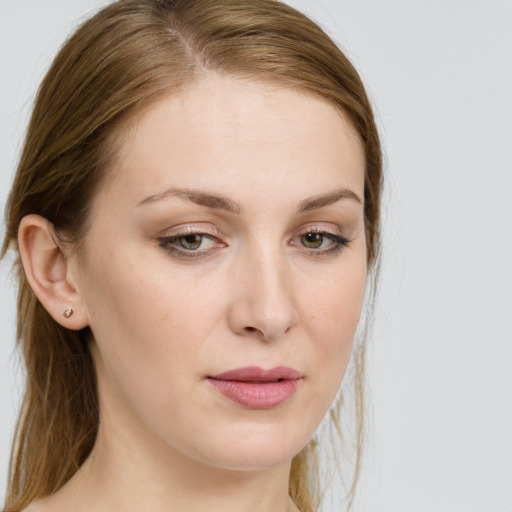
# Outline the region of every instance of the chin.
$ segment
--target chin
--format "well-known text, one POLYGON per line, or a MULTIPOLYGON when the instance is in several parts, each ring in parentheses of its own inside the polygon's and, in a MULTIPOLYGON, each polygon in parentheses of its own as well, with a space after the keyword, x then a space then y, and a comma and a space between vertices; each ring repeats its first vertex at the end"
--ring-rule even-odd
POLYGON ((272 469, 281 466, 290 462, 296 454, 295 452, 287 453, 247 453, 242 456, 240 454, 236 454, 227 457, 225 453, 222 458, 218 458, 208 461, 209 465, 222 469, 236 471, 262 471, 272 469))
POLYGON ((303 435, 294 435, 289 431, 278 435, 274 432, 263 432, 259 429, 252 429, 242 436, 238 435, 225 436, 219 442, 204 448, 198 458, 202 459, 206 464, 229 470, 252 471, 271 469, 290 462, 293 458, 307 443, 310 439, 303 435))

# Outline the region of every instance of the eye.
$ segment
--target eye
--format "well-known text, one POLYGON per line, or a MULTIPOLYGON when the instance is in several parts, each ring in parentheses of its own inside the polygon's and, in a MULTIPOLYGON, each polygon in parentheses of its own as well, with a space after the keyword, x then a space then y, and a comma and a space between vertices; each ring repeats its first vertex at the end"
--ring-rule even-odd
POLYGON ((291 244, 300 248, 305 248, 309 254, 317 256, 327 255, 336 253, 340 251, 349 244, 350 241, 346 238, 337 234, 323 230, 314 230, 312 229, 301 234, 292 240, 291 244))
POLYGON ((326 241, 326 237, 321 233, 307 233, 300 236, 301 243, 306 247, 312 249, 316 249, 321 248, 325 241, 326 241))
POLYGON ((210 234, 201 232, 185 232, 187 233, 178 234, 174 236, 163 237, 158 239, 159 245, 167 251, 170 255, 179 259, 197 259, 211 255, 214 250, 218 248, 225 247, 225 244, 216 237, 210 234))
POLYGON ((176 242, 184 249, 188 250, 192 250, 194 251, 199 249, 203 243, 204 239, 204 235, 198 234, 190 234, 182 236, 176 238, 176 242))

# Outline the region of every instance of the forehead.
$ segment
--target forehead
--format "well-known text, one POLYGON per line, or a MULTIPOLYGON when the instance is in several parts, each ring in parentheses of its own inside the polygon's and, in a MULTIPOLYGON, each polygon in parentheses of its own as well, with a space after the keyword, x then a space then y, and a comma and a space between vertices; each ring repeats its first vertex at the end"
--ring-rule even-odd
POLYGON ((296 190, 299 195, 307 190, 309 196, 337 185, 354 187, 362 195, 364 179, 364 156, 361 143, 355 131, 342 112, 326 100, 310 93, 273 84, 216 75, 209 75, 170 95, 160 99, 131 117, 118 134, 119 155, 107 188, 123 186, 126 196, 137 202, 141 196, 157 193, 161 189, 178 185, 205 188, 239 195, 256 193, 259 189, 288 188, 291 183, 303 185, 304 191, 296 190))

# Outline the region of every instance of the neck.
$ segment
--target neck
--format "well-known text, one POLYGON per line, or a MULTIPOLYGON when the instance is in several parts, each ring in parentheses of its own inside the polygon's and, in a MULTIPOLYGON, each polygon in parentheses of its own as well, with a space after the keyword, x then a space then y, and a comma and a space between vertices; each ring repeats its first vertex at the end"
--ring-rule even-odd
POLYGON ((126 512, 139 512, 146 509, 155 512, 169 512, 186 510, 192 512, 260 512, 271 510, 275 512, 299 512, 288 494, 290 461, 269 469, 249 470, 236 470, 213 467, 191 458, 168 446, 163 447, 152 444, 139 433, 135 438, 126 431, 107 429, 101 424, 96 443, 91 455, 69 482, 48 501, 49 509, 56 512, 73 510, 77 512, 110 512, 117 509, 126 512))

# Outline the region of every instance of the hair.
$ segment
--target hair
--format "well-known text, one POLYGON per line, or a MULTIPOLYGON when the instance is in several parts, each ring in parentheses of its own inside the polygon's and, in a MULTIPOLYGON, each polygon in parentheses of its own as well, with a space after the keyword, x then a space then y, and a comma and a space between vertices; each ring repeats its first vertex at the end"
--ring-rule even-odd
MULTIPOLYGON (((71 331, 57 324, 38 301, 26 279, 19 253, 17 235, 21 219, 28 214, 39 214, 52 222, 57 232, 80 252, 87 235, 90 205, 116 155, 116 137, 121 123, 143 106, 188 85, 209 71, 299 89, 326 99, 343 112, 360 138, 365 153, 364 210, 369 275, 377 267, 380 233, 379 213, 382 182, 381 148, 372 109, 360 77, 345 55, 317 24, 296 10, 276 0, 117 0, 97 13, 74 32, 59 52, 39 88, 6 210, 7 229, 2 252, 3 257, 11 246, 15 252, 14 268, 18 282, 17 341, 26 365, 26 385, 12 450, 5 509, 18 512, 35 499, 54 493, 70 479, 91 452, 97 435, 99 416, 95 371, 88 343, 90 330, 71 331)), ((321 500, 314 439, 293 460, 288 492, 302 512, 316 511, 321 500)), ((348 494, 353 497, 361 460, 363 437, 363 415, 365 342, 356 346, 353 354, 356 409, 356 458, 353 482, 348 494)), ((339 409, 330 416, 339 431, 339 409)))

